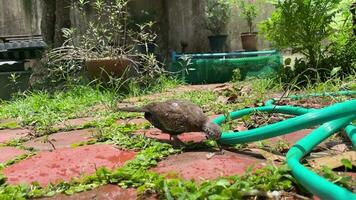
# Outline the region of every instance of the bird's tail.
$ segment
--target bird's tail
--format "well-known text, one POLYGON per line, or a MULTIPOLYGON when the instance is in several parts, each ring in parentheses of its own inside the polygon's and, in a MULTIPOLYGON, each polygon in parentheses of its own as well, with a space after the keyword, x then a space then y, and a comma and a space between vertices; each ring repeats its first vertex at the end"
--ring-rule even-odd
POLYGON ((132 112, 148 112, 148 110, 142 107, 120 107, 122 108, 118 108, 117 111, 132 112))

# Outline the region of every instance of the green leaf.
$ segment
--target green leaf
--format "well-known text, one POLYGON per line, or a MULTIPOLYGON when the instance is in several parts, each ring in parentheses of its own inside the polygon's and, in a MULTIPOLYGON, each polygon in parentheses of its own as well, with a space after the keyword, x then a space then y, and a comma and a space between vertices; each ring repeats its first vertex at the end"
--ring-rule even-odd
POLYGON ((285 66, 286 65, 290 65, 292 60, 290 59, 292 58, 286 58, 284 61, 285 66))
POLYGON ((330 74, 332 76, 336 75, 341 69, 341 67, 336 67, 334 68, 333 68, 330 74))
POLYGON ((230 186, 230 182, 228 180, 224 179, 221 179, 217 181, 216 184, 217 186, 221 186, 225 188, 228 186, 230 186))
POLYGON ((165 198, 166 196, 167 200, 174 200, 174 199, 171 195, 170 191, 168 187, 167 182, 164 182, 164 186, 163 189, 165 193, 165 198))
POLYGON ((350 160, 346 159, 342 159, 341 162, 344 166, 345 168, 352 169, 353 167, 353 166, 350 160))

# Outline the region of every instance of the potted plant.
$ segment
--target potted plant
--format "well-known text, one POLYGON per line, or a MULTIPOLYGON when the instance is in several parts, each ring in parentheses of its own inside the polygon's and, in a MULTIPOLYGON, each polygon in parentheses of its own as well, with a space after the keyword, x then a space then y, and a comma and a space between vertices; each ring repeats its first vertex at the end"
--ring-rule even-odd
POLYGON ((257 8, 255 4, 254 0, 238 0, 237 2, 239 7, 241 11, 241 15, 244 20, 246 20, 249 30, 249 32, 245 32, 241 33, 241 37, 242 45, 243 49, 247 51, 256 51, 257 49, 257 32, 253 32, 254 21, 257 15, 257 8))
POLYGON ((112 1, 96 0, 91 4, 87 1, 79 0, 77 6, 85 18, 86 13, 84 9, 89 3, 93 8, 95 15, 89 23, 85 32, 75 39, 74 46, 81 58, 84 58, 84 62, 89 74, 92 78, 107 81, 112 77, 125 79, 132 74, 131 72, 141 73, 143 69, 151 70, 145 65, 150 64, 155 64, 154 68, 159 68, 155 63, 148 61, 153 58, 147 55, 147 53, 137 53, 135 50, 138 44, 146 44, 151 43, 155 40, 155 35, 150 29, 152 26, 152 22, 148 24, 139 24, 140 29, 134 29, 129 26, 129 22, 130 16, 128 12, 128 0, 112 1))
POLYGON ((226 27, 231 15, 231 5, 229 1, 221 0, 207 0, 206 3, 205 9, 206 21, 206 28, 214 35, 208 36, 211 51, 216 52, 222 52, 227 38, 226 29, 226 27))
POLYGON ((141 53, 154 53, 156 46, 156 42, 155 44, 157 37, 156 32, 159 32, 159 28, 156 23, 155 20, 157 13, 153 10, 141 10, 137 13, 133 12, 131 18, 130 16, 128 27, 137 32, 138 39, 137 50, 141 53))
POLYGON ((150 21, 143 24, 137 24, 138 28, 139 28, 137 32, 137 37, 138 39, 136 40, 139 53, 148 54, 153 54, 155 50, 156 46, 156 40, 157 36, 153 30, 155 23, 156 22, 150 21))

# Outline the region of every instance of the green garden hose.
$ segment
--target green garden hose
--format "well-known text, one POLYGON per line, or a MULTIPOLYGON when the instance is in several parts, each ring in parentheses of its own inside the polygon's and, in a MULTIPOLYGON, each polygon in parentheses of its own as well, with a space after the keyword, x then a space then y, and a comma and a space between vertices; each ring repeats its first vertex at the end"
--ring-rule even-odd
MULTIPOLYGON (((348 190, 344 188, 334 184, 303 166, 299 161, 316 146, 336 132, 344 128, 348 136, 352 142, 354 149, 356 146, 356 127, 352 125, 352 121, 356 119, 356 100, 351 100, 336 104, 320 109, 310 109, 292 106, 277 106, 273 104, 275 100, 267 100, 264 106, 253 108, 248 108, 236 111, 230 113, 230 119, 237 119, 257 111, 262 112, 269 112, 297 115, 299 116, 276 123, 258 128, 240 132, 224 132, 219 142, 223 144, 238 144, 256 141, 270 138, 294 132, 298 130, 320 125, 322 125, 293 145, 286 155, 288 164, 294 177, 309 191, 322 199, 338 199, 343 200, 356 199, 356 195, 348 190)), ((287 97, 293 99, 297 99, 309 97, 322 96, 351 95, 355 95, 356 91, 341 91, 332 93, 314 94, 299 96, 293 96, 287 97)), ((212 121, 217 124, 222 124, 225 120, 225 116, 219 116, 212 121)))

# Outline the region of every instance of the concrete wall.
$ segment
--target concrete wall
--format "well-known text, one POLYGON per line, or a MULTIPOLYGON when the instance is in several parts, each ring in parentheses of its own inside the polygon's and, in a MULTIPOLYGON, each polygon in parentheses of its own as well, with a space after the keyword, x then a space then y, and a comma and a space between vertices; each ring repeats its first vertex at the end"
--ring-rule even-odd
MULTIPOLYGON (((242 49, 240 34, 243 32, 248 32, 248 27, 246 22, 241 16, 238 9, 234 9, 233 14, 230 21, 228 31, 229 32, 230 50, 237 50, 242 49)), ((257 24, 266 19, 270 17, 274 9, 273 5, 265 3, 258 6, 259 10, 256 20, 255 24, 257 24)), ((264 39, 263 35, 259 35, 258 40, 258 48, 262 50, 262 49, 266 49, 270 48, 270 43, 264 39)), ((254 31, 259 31, 258 26, 254 25, 254 31)))
POLYGON ((40 19, 41 13, 40 0, 0 0, 0 35, 10 35, 33 34, 40 34, 40 19))
MULTIPOLYGON (((204 10, 205 0, 133 0, 131 6, 135 12, 144 9, 151 9, 156 11, 155 17, 158 22, 159 31, 159 36, 158 43, 160 47, 158 50, 168 57, 172 51, 181 51, 181 41, 188 43, 187 52, 202 52, 210 50, 207 37, 210 33, 204 28, 204 10)), ((40 34, 41 9, 41 0, 0 0, 0 35, 23 34, 40 34)), ((239 10, 235 10, 228 28, 229 37, 227 44, 227 50, 236 50, 241 49, 240 33, 247 31, 247 26, 245 22, 238 14, 239 10)), ((267 18, 271 13, 274 8, 270 5, 263 5, 258 17, 257 22, 267 18)), ((269 48, 269 44, 261 37, 259 37, 259 49, 269 48)), ((79 17, 72 13, 73 24, 82 24, 79 17)))
POLYGON ((208 50, 207 35, 207 31, 203 28, 204 10, 204 0, 167 0, 167 8, 169 22, 168 37, 169 46, 169 50, 176 50, 180 51, 181 47, 181 42, 185 42, 188 44, 187 49, 188 52, 200 52, 208 50))

